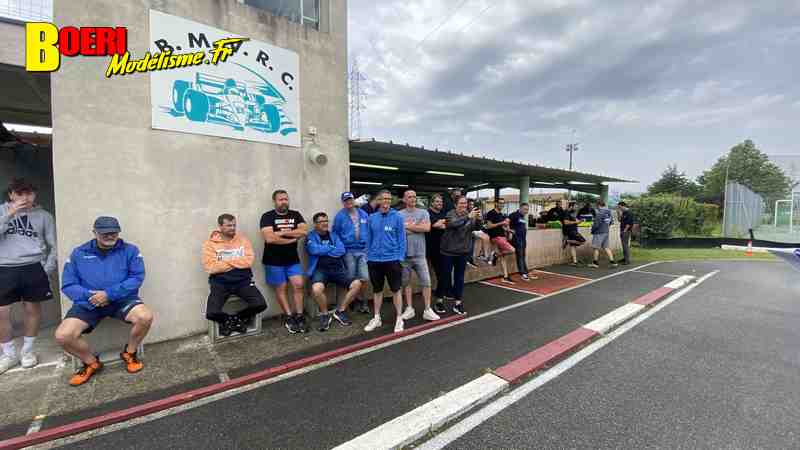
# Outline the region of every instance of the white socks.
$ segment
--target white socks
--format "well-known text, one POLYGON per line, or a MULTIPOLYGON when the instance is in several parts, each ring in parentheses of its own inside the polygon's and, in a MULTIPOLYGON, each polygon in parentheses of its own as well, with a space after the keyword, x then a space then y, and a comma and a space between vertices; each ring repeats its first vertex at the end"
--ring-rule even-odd
POLYGON ((17 356, 15 344, 14 343, 12 339, 11 341, 4 343, 0 344, 2 348, 4 354, 11 357, 15 357, 17 356))
POLYGON ((36 339, 35 335, 34 337, 24 336, 23 339, 23 344, 22 348, 21 353, 24 354, 30 353, 33 349, 33 347, 34 343, 36 339))

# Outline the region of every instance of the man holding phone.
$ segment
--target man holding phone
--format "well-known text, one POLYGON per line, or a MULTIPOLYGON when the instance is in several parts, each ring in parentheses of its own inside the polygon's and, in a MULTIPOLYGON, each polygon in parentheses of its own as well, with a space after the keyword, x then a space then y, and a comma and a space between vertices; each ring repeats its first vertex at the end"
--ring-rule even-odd
POLYGON ((30 368, 38 365, 38 358, 32 349, 38 332, 42 314, 41 303, 53 299, 49 277, 56 269, 56 249, 54 219, 52 215, 36 204, 36 188, 25 179, 15 179, 9 184, 7 192, 8 201, 0 206, 0 346, 3 350, 0 354, 0 374, 21 363, 23 368, 30 368), (22 301, 24 310, 24 329, 23 346, 19 354, 13 340, 10 317, 12 304, 22 301))

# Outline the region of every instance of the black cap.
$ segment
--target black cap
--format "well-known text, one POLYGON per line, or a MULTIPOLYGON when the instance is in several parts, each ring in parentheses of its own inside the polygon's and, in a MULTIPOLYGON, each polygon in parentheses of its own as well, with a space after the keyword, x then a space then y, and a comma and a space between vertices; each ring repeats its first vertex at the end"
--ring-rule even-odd
POLYGON ((119 222, 116 218, 107 216, 100 216, 95 220, 94 225, 94 231, 102 234, 109 233, 119 233, 121 229, 119 222))

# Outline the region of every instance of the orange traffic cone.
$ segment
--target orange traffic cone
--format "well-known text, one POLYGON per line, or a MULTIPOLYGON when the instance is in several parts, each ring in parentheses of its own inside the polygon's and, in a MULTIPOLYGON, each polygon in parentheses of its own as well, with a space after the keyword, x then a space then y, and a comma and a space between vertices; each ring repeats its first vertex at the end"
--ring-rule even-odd
POLYGON ((751 256, 753 255, 752 246, 752 241, 748 241, 747 249, 746 252, 746 256, 751 256))

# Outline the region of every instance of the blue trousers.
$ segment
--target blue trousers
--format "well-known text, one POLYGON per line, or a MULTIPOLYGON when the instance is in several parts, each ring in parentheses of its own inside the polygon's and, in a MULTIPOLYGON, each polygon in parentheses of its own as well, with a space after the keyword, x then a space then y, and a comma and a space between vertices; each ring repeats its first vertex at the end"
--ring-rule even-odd
POLYGON ((442 281, 444 292, 451 292, 456 301, 463 301, 464 277, 466 269, 467 259, 467 255, 452 256, 443 254, 443 277, 442 281), (452 282, 451 280, 452 273, 452 282))

